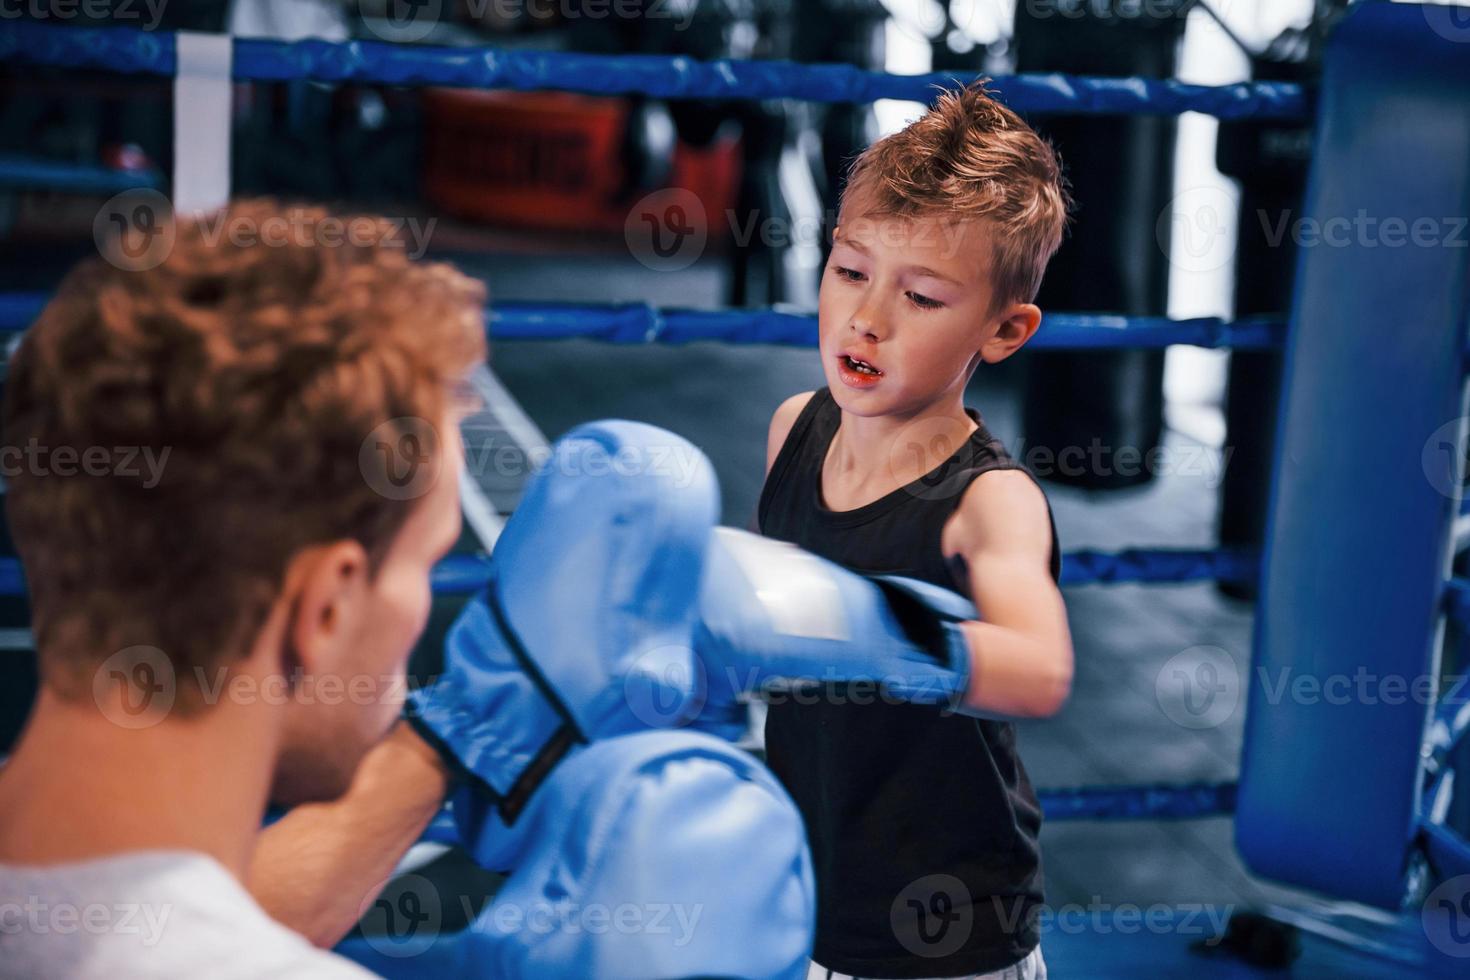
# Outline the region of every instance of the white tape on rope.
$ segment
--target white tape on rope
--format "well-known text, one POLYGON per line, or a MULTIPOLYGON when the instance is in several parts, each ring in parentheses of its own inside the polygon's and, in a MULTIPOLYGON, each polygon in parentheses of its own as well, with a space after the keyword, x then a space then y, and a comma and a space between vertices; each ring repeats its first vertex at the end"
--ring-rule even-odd
POLYGON ((217 209, 228 202, 230 191, 230 159, 232 104, 232 38, 227 35, 180 31, 176 36, 177 73, 174 82, 174 144, 173 209, 179 215, 217 209))

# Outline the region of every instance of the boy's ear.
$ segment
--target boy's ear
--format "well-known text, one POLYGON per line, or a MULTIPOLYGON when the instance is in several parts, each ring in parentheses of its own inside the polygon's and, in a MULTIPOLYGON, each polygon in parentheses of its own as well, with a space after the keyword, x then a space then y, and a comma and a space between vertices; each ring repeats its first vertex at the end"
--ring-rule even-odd
POLYGON ((1041 320, 1041 310, 1033 303, 1016 303, 1001 312, 997 328, 980 349, 981 359, 988 363, 997 363, 1006 359, 1027 343, 1039 327, 1041 320))

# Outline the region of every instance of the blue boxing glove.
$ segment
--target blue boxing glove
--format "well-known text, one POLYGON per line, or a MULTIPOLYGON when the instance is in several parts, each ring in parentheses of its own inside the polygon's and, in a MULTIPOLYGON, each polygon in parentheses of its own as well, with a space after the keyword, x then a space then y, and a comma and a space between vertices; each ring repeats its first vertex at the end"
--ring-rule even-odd
POLYGON ((490 585, 461 614, 447 637, 443 672, 436 682, 411 693, 406 713, 414 727, 496 804, 500 817, 512 824, 552 769, 576 744, 668 723, 686 714, 692 693, 692 642, 699 576, 718 509, 718 491, 709 460, 691 444, 667 431, 639 423, 614 420, 581 425, 557 442, 548 461, 529 482, 493 551, 490 585))
MULTIPOLYGON (((458 944, 458 965, 448 975, 541 978, 805 977, 814 932, 815 890, 808 848, 799 812, 768 770, 752 757, 709 735, 687 731, 653 731, 608 739, 574 749, 525 811, 518 868, 458 944)), ((498 841, 503 832, 479 797, 461 794, 450 804, 467 847, 482 854, 485 834, 498 841)))
POLYGON ((860 575, 792 545, 723 526, 713 533, 700 595, 700 621, 694 646, 704 679, 704 700, 695 724, 718 732, 743 716, 742 695, 813 684, 862 682, 880 685, 891 697, 904 702, 957 706, 969 690, 970 653, 960 622, 979 618, 973 604, 949 590, 908 578, 860 575))

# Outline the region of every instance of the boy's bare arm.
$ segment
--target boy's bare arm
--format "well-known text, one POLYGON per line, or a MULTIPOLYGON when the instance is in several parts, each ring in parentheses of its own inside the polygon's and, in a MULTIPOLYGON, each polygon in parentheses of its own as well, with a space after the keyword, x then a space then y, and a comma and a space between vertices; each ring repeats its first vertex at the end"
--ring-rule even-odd
POLYGON ((1015 469, 985 473, 974 480, 942 533, 942 548, 959 582, 972 597, 984 620, 963 624, 971 656, 971 680, 965 706, 980 713, 1016 717, 1046 717, 1060 709, 1068 696, 1073 674, 1073 652, 1063 599, 1049 572, 1051 536, 1045 497, 1029 475, 1015 469))
POLYGON ((775 410, 769 428, 765 471, 768 475, 780 450, 801 412, 815 392, 807 391, 788 398, 775 410))

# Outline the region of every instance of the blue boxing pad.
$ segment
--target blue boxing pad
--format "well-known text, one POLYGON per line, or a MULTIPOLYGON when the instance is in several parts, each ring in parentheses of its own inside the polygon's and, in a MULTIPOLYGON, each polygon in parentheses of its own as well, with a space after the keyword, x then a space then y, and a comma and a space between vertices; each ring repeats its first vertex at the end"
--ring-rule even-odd
POLYGON ((720 733, 744 716, 740 697, 761 691, 809 684, 865 682, 880 685, 895 699, 912 703, 958 705, 969 690, 971 656, 959 622, 979 619, 974 605, 948 589, 909 578, 860 575, 792 545, 723 526, 713 534, 702 585, 696 650, 705 693, 696 724, 720 733))
POLYGON ((673 722, 687 714, 692 691, 692 642, 699 577, 718 507, 718 489, 708 459, 690 443, 664 429, 612 419, 579 426, 556 443, 551 456, 530 481, 494 550, 489 586, 462 613, 447 636, 443 673, 435 683, 411 693, 407 714, 416 729, 459 765, 511 823, 559 760, 577 743, 673 722))
MULTIPOLYGON (((809 853, 799 813, 772 775, 756 759, 711 736, 685 729, 623 735, 577 748, 557 768, 524 814, 523 854, 518 867, 461 944, 457 975, 551 978, 805 977, 814 928, 815 892, 809 853)), ((452 803, 468 848, 479 849, 474 817, 459 811, 460 798, 452 803)), ((486 826, 492 838, 502 830, 486 826)))

